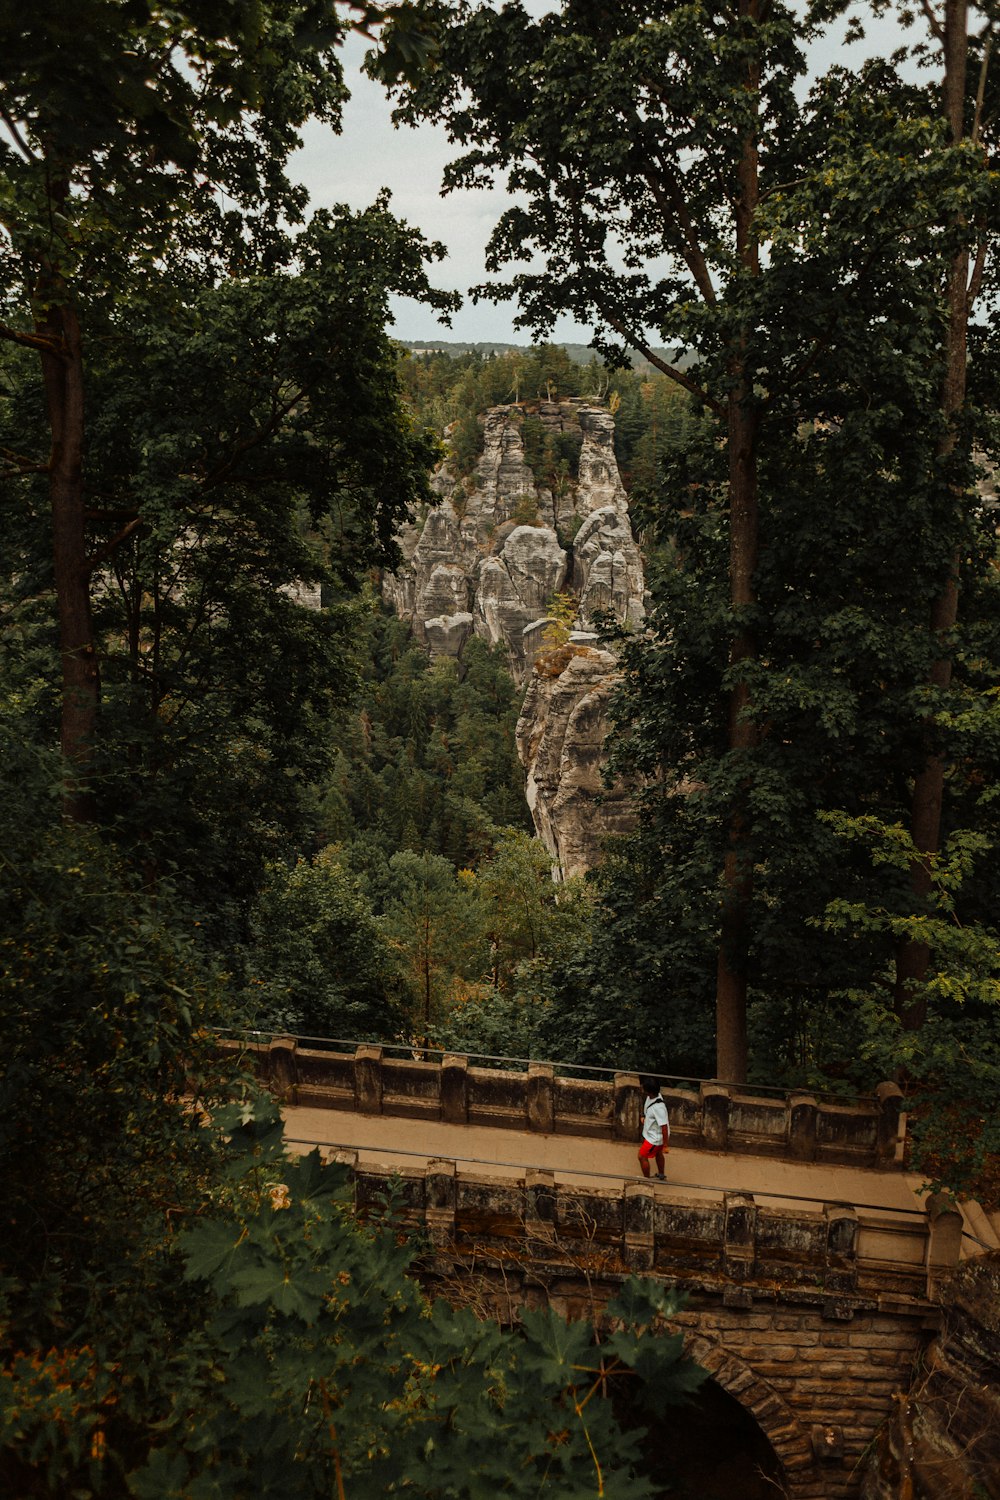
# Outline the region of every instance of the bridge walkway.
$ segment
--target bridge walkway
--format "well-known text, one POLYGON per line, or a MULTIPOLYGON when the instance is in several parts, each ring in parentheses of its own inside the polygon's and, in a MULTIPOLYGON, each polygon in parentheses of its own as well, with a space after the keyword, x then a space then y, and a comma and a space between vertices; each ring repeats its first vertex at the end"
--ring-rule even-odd
MULTIPOLYGON (((552 1134, 476 1125, 456 1125, 429 1119, 418 1120, 286 1104, 283 1108, 289 1142, 297 1149, 356 1150, 360 1164, 400 1169, 422 1168, 433 1159, 455 1160, 459 1171, 500 1178, 520 1178, 529 1169, 551 1170, 566 1188, 616 1186, 643 1180, 638 1168, 636 1143, 558 1133, 552 1134)), ((666 1183, 661 1186, 652 1178, 657 1194, 693 1201, 719 1201, 725 1192, 751 1193, 760 1206, 785 1209, 829 1203, 852 1204, 871 1222, 925 1214, 921 1176, 892 1169, 817 1162, 802 1163, 745 1153, 717 1152, 673 1144, 666 1158, 666 1183)), ((1000 1246, 998 1227, 974 1204, 963 1204, 962 1256, 966 1258, 1000 1246)))

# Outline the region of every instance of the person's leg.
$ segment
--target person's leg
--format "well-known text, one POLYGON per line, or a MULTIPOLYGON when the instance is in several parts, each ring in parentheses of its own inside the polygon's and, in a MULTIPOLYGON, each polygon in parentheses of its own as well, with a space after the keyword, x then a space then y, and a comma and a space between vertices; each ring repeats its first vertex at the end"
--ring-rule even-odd
POLYGON ((661 1180, 665 1180, 664 1149, 662 1145, 656 1149, 655 1155, 657 1168, 657 1175, 661 1180))
POLYGON ((650 1177, 649 1157, 653 1149, 648 1141, 643 1140, 638 1156, 640 1168, 644 1177, 650 1177))

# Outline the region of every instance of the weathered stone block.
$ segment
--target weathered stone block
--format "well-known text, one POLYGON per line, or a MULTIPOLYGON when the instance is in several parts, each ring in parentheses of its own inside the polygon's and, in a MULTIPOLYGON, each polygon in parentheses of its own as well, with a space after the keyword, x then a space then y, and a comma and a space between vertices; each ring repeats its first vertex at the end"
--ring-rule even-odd
POLYGON ((792 1157, 798 1160, 814 1160, 816 1153, 816 1139, 818 1106, 815 1097, 811 1095, 793 1093, 789 1100, 789 1127, 788 1144, 792 1157))
POLYGON ((588 1241, 596 1245, 620 1245, 623 1232, 623 1200, 621 1191, 605 1190, 582 1191, 563 1187, 556 1192, 556 1220, 560 1236, 575 1242, 588 1241))
POLYGON ((470 1123, 521 1129, 525 1129, 527 1081, 524 1074, 470 1067, 468 1071, 468 1118, 470 1123))
POLYGON ((650 1184, 626 1184, 623 1196, 623 1220, 625 1260, 635 1270, 647 1270, 652 1267, 654 1258, 654 1187, 650 1184))
POLYGON ((292 1104, 296 1103, 296 1075, 295 1058, 297 1042, 295 1037, 286 1035, 272 1039, 268 1051, 267 1071, 271 1089, 281 1101, 292 1104))
POLYGON ((353 1110, 354 1098, 353 1075, 353 1056, 321 1049, 313 1049, 297 1046, 294 1053, 295 1089, 295 1103, 300 1105, 353 1110))
POLYGON ((526 1108, 528 1129, 544 1133, 553 1133, 555 1126, 554 1089, 554 1068, 548 1064, 531 1063, 528 1070, 526 1108))
POLYGON ((441 1106, 441 1070, 437 1063, 407 1057, 401 1058, 390 1057, 382 1059, 382 1112, 410 1119, 439 1119, 441 1106))
POLYGON ((591 1135, 605 1137, 613 1133, 614 1092, 610 1082, 567 1078, 553 1078, 553 1109, 554 1129, 577 1135, 591 1135))
POLYGON ((457 1181, 456 1162, 449 1160, 436 1159, 428 1162, 424 1182, 426 1228, 432 1243, 438 1245, 452 1243, 456 1233, 457 1181))
POLYGON ((725 1213, 724 1250, 726 1272, 737 1282, 744 1281, 753 1276, 756 1254, 757 1222, 757 1208, 753 1195, 737 1192, 724 1194, 725 1213))
POLYGON ((468 1120, 468 1057, 454 1054, 444 1054, 441 1065, 440 1089, 441 1117, 444 1122, 451 1124, 466 1124, 468 1120))
POLYGON ((357 1151, 349 1148, 338 1148, 324 1153, 324 1160, 329 1164, 337 1164, 345 1166, 352 1175, 356 1172, 359 1156, 357 1151))
POLYGON ((948 1194, 938 1193, 927 1199, 927 1212, 930 1228, 927 1249, 927 1264, 929 1276, 933 1276, 958 1264, 960 1258, 963 1229, 962 1216, 954 1200, 948 1194))
POLYGON ((901 1143, 899 1139, 900 1117, 905 1107, 905 1100, 901 1089, 893 1082, 884 1082, 876 1088, 876 1098, 878 1109, 877 1144, 877 1153, 881 1162, 892 1162, 901 1152, 901 1143))
POLYGON ((730 1097, 727 1126, 729 1146, 759 1154, 782 1154, 787 1146, 788 1122, 787 1109, 784 1101, 759 1098, 738 1094, 730 1097))
POLYGON ((525 1200, 523 1186, 514 1179, 463 1179, 457 1182, 456 1201, 456 1229, 461 1238, 477 1243, 490 1241, 517 1242, 523 1240, 525 1232, 525 1200))
POLYGON ((704 1082, 701 1086, 702 1122, 702 1133, 705 1145, 714 1150, 726 1150, 728 1146, 729 1134, 730 1090, 726 1086, 704 1082))
POLYGON ((619 1072, 614 1074, 613 1093, 613 1133, 616 1138, 633 1141, 639 1138, 641 1131, 642 1107, 642 1088, 637 1074, 619 1072))
POLYGON ((838 1105, 826 1101, 817 1108, 817 1158, 831 1161, 856 1162, 872 1161, 875 1156, 877 1136, 878 1116, 875 1108, 861 1108, 851 1105, 838 1105))
POLYGON ((843 1429, 837 1424, 817 1424, 812 1427, 811 1435, 813 1451, 818 1461, 824 1463, 841 1462, 844 1451, 844 1438, 843 1429))
POLYGON ((852 1205, 843 1203, 829 1203, 824 1205, 824 1214, 826 1221, 826 1248, 829 1258, 847 1262, 855 1262, 857 1257, 858 1233, 859 1227, 858 1214, 852 1205))
POLYGON ((556 1239, 556 1195, 554 1174, 551 1170, 529 1169, 525 1174, 525 1216, 526 1228, 529 1238, 529 1252, 532 1243, 538 1241, 550 1243, 556 1239))
POLYGON ((362 1114, 380 1114, 382 1110, 383 1086, 383 1048, 379 1046, 364 1044, 356 1049, 354 1061, 354 1096, 355 1108, 362 1114))
POLYGON ((727 1285, 723 1290, 723 1305, 728 1308, 750 1309, 753 1304, 753 1293, 748 1287, 727 1285))
POLYGON ((661 1093, 668 1108, 671 1134, 681 1140, 700 1141, 703 1127, 703 1110, 701 1093, 693 1090, 678 1088, 662 1088, 661 1093))

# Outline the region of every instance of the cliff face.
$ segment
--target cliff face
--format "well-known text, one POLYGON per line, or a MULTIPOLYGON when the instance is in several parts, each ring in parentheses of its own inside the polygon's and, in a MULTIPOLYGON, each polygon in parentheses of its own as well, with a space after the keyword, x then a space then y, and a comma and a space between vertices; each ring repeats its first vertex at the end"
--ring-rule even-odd
POLYGON ((444 465, 433 480, 442 502, 400 535, 405 564, 383 584, 386 598, 433 654, 459 657, 471 633, 504 647, 514 679, 529 685, 518 731, 518 747, 527 775, 527 794, 537 831, 566 875, 581 873, 597 861, 601 837, 630 826, 626 790, 618 787, 597 804, 608 698, 616 672, 614 657, 593 645, 596 616, 603 611, 634 627, 643 617, 643 570, 614 453, 614 421, 609 411, 583 400, 541 403, 533 414, 548 437, 578 448, 576 476, 563 472, 552 489, 539 484, 525 456, 523 410, 515 406, 494 407, 485 417, 484 449, 472 480, 459 480, 444 465), (548 614, 555 595, 572 600, 573 618, 570 628, 548 614))
POLYGON ((942 1324, 911 1391, 898 1396, 894 1415, 881 1432, 862 1474, 862 1500, 1000 1500, 1000 1254, 995 1253, 966 1262, 941 1291, 942 1324))

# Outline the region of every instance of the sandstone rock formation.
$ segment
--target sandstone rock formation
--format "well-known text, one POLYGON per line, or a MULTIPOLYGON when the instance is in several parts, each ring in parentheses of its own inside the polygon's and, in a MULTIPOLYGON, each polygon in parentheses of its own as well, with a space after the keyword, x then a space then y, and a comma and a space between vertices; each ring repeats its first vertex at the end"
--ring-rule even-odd
POLYGON ((526 410, 520 406, 494 407, 484 418, 484 448, 473 478, 462 480, 444 464, 433 479, 441 503, 407 525, 399 536, 404 564, 384 582, 385 598, 435 655, 459 656, 471 633, 504 648, 513 677, 529 686, 518 730, 519 752, 527 774, 527 794, 537 830, 565 875, 581 873, 595 864, 604 835, 626 829, 631 817, 625 788, 607 794, 600 785, 608 701, 617 670, 613 655, 592 645, 601 614, 636 628, 643 618, 643 569, 614 452, 614 420, 606 408, 580 400, 540 403, 530 411, 551 435, 567 435, 579 448, 576 470, 553 490, 540 484, 526 458, 522 434, 526 410), (563 611, 559 621, 548 613, 557 595, 563 611), (565 625, 567 609, 573 610, 572 627, 565 625))
POLYGON ((942 1324, 911 1390, 898 1396, 893 1418, 885 1425, 866 1465, 861 1484, 861 1500, 1000 1500, 1000 1254, 994 1253, 967 1261, 941 1290, 942 1324))
POLYGON ((602 775, 610 693, 617 678, 615 657, 606 651, 573 643, 538 658, 517 726, 518 755, 527 772, 526 794, 536 830, 566 878, 585 873, 594 863, 604 837, 629 832, 635 820, 628 786, 604 789, 602 775))

